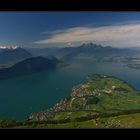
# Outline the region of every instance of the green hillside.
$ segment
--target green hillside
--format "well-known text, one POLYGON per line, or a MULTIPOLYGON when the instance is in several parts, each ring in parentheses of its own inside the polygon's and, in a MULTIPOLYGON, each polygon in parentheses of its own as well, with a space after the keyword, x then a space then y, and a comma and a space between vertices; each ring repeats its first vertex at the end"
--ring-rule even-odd
POLYGON ((108 76, 94 75, 87 77, 87 82, 73 87, 69 98, 67 99, 62 100, 49 110, 35 113, 33 113, 28 117, 28 121, 46 121, 49 123, 63 123, 70 122, 74 121, 79 122, 92 119, 99 118, 114 116, 117 116, 123 114, 128 114, 138 112, 140 111, 140 94, 131 86, 127 83, 114 77, 108 76))
POLYGON ((48 110, 34 113, 30 114, 25 120, 20 122, 14 121, 5 122, 3 121, 0 122, 1 127, 33 128, 97 128, 118 128, 122 127, 126 128, 131 127, 140 127, 140 96, 139 91, 137 91, 131 86, 127 83, 122 80, 109 76, 96 75, 92 75, 87 77, 87 82, 83 83, 72 88, 69 98, 61 100, 61 101, 48 110))

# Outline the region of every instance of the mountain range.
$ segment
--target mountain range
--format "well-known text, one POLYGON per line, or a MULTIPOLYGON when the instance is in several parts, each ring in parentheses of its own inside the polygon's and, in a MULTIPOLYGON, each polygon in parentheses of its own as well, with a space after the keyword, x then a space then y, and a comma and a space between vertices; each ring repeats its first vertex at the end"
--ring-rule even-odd
POLYGON ((54 47, 50 48, 19 48, 21 47, 13 48, 0 48, 0 62, 1 66, 0 73, 0 79, 10 77, 15 75, 26 74, 39 71, 48 69, 56 66, 60 59, 61 60, 65 60, 65 61, 69 60, 82 59, 92 59, 100 61, 115 61, 111 58, 118 57, 131 57, 139 55, 140 50, 139 52, 138 50, 126 49, 115 48, 108 46, 104 46, 91 43, 87 43, 89 44, 83 44, 80 46, 75 47, 55 48, 54 47), (3 67, 2 64, 6 64, 6 67, 3 67), (103 58, 105 57, 110 57, 109 59, 103 58))
POLYGON ((70 49, 64 48, 63 51, 65 50, 65 53, 63 57, 65 59, 79 58, 94 57, 107 57, 122 56, 132 56, 137 54, 138 52, 134 50, 133 51, 129 49, 126 49, 122 48, 124 49, 109 47, 111 46, 105 46, 104 48, 104 46, 91 43, 87 44, 82 44, 82 45, 78 47, 74 47, 73 50, 72 48, 70 53, 69 50, 70 49))
POLYGON ((58 58, 67 60, 68 59, 84 58, 95 57, 107 57, 124 56, 131 56, 129 57, 135 56, 139 54, 140 50, 134 50, 127 48, 115 48, 110 46, 106 46, 98 45, 93 43, 89 43, 85 44, 85 43, 79 46, 72 47, 58 48, 53 47, 51 48, 28 48, 27 51, 28 49, 30 53, 36 56, 39 52, 39 55, 48 56, 52 56, 52 55, 58 58))
POLYGON ((49 48, 43 48, 39 47, 35 48, 22 48, 18 47, 14 49, 10 48, 6 48, 4 49, 0 48, 0 64, 5 64, 17 62, 20 60, 21 60, 32 57, 41 56, 47 57, 54 56, 60 59, 68 60, 80 58, 84 59, 88 58, 99 57, 114 57, 118 56, 122 57, 131 57, 139 55, 140 51, 140 49, 121 48, 115 48, 110 46, 106 46, 98 45, 93 43, 89 43, 85 44, 85 43, 79 46, 71 47, 59 48, 55 47, 49 48))
POLYGON ((22 48, 19 47, 14 49, 12 48, 0 48, 0 64, 3 64, 12 63, 16 61, 31 57, 32 56, 31 53, 30 53, 26 50, 22 48))

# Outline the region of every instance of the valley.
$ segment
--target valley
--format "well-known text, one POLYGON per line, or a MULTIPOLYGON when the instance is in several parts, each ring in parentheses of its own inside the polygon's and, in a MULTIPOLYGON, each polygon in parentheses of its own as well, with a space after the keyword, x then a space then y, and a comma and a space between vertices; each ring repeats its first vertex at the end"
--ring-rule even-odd
MULTIPOLYGON (((10 119, 4 119, 0 121, 0 127, 29 128, 67 128, 71 127, 76 128, 96 128, 125 127, 127 128, 133 126, 125 124, 123 118, 120 124, 121 117, 125 116, 126 117, 133 115, 137 117, 140 111, 140 107, 139 76, 139 70, 130 68, 129 65, 139 63, 138 51, 130 53, 130 51, 126 49, 122 50, 109 47, 103 47, 103 46, 90 43, 91 44, 85 44, 79 47, 73 48, 63 48, 63 52, 61 49, 55 49, 47 51, 41 51, 39 55, 32 54, 30 49, 31 58, 20 59, 13 61, 8 67, 8 63, 1 64, 3 68, 0 69, 0 87, 3 92, 1 99, 8 99, 9 94, 11 91, 12 100, 7 100, 7 105, 1 101, 1 106, 5 106, 5 110, 8 110, 8 104, 11 104, 12 109, 11 112, 15 114, 12 121, 10 117, 6 117, 10 119), (14 102, 16 101, 20 102, 18 108, 14 102), (16 118, 18 112, 22 116, 16 118), (17 80, 19 84, 19 88, 17 88, 17 80), (62 55, 58 55, 60 51, 62 55), (23 96, 19 95, 20 92, 23 96), (27 104, 22 105, 24 102, 27 104), (61 78, 62 82, 59 82, 61 78), (20 90, 22 89, 24 93, 20 90)), ((4 111, 2 116, 10 116, 9 113, 4 111)))

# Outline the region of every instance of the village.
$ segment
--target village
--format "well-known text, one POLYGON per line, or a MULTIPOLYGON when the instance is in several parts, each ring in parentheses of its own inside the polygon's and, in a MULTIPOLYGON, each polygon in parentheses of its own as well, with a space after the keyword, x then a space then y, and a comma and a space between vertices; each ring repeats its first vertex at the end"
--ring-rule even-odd
MULTIPOLYGON (((88 87, 85 85, 81 85, 81 88, 74 87, 72 90, 71 97, 80 97, 93 96, 97 95, 99 96, 102 94, 100 93, 105 93, 109 94, 113 91, 109 89, 100 89, 88 90, 84 87, 88 87)), ((114 88, 113 86, 112 89, 114 88)))
MULTIPOLYGON (((83 107, 82 110, 86 111, 89 107, 90 106, 85 107, 86 106, 87 99, 85 98, 101 96, 103 94, 112 95, 114 93, 128 93, 128 90, 124 88, 123 88, 118 84, 115 83, 113 84, 109 87, 107 86, 108 84, 107 82, 104 88, 100 88, 96 87, 97 88, 91 88, 91 82, 93 83, 94 79, 96 82, 95 81, 95 85, 97 81, 103 78, 107 78, 107 76, 100 77, 96 76, 97 77, 92 77, 93 79, 90 78, 86 83, 83 83, 73 87, 71 91, 70 97, 69 98, 65 98, 59 102, 54 105, 54 106, 49 109, 45 111, 41 111, 36 113, 36 112, 31 114, 28 118, 28 120, 48 120, 52 117, 55 116, 56 113, 63 112, 69 112, 69 113, 75 109, 75 107, 73 105, 74 101, 78 99, 78 100, 83 99, 80 101, 80 105, 78 108, 76 109, 82 109, 80 108, 80 106, 81 106, 85 106, 83 107)), ((93 108, 91 109, 94 111, 97 109, 93 108)))

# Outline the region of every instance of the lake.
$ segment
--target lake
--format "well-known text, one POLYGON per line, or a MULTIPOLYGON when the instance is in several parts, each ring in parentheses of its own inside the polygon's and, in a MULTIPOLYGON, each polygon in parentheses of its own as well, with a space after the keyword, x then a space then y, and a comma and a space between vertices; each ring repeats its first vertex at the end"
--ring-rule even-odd
POLYGON ((45 110, 49 108, 62 99, 68 97, 73 86, 82 82, 85 82, 86 78, 87 75, 92 74, 101 74, 115 76, 122 79, 126 81, 133 86, 138 90, 140 90, 140 70, 133 69, 126 67, 123 63, 103 62, 94 62, 91 60, 76 60, 78 61, 73 61, 70 65, 54 70, 42 72, 30 75, 22 76, 4 80, 0 80, 0 118, 3 119, 16 119, 20 120, 23 119, 32 112, 36 112, 38 111, 45 110))

